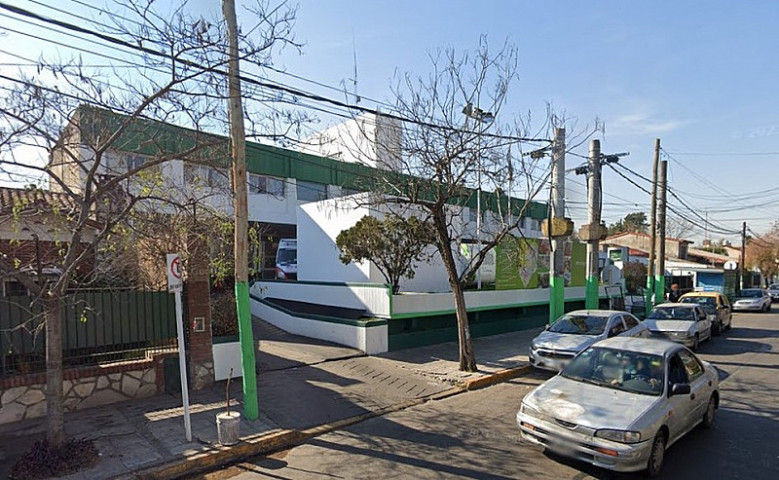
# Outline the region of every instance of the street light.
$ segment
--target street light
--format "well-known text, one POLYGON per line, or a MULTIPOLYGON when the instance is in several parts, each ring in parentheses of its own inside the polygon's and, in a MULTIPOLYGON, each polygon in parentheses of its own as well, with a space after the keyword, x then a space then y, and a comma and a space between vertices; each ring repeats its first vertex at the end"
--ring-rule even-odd
MULTIPOLYGON (((469 118, 476 120, 479 126, 477 137, 477 223, 476 227, 477 243, 478 252, 482 251, 481 250, 481 171, 482 167, 481 162, 481 151, 480 153, 482 130, 482 125, 486 123, 492 123, 496 116, 491 112, 482 110, 481 108, 473 106, 472 102, 468 102, 461 112, 469 118)), ((481 290, 481 274, 479 268, 476 273, 477 275, 477 289, 481 290)))

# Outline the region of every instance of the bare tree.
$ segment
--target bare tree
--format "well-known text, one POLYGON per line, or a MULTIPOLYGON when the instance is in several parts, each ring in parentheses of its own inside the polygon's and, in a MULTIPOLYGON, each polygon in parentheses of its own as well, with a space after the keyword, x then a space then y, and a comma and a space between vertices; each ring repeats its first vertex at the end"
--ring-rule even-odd
MULTIPOLYGON (((31 266, 5 252, 0 257, 0 275, 17 279, 43 306, 46 336, 47 439, 51 447, 61 446, 65 440, 63 412, 61 306, 74 278, 86 283, 95 278, 94 272, 81 271, 98 257, 101 263, 118 259, 107 247, 118 237, 132 238, 134 232, 148 232, 163 213, 172 216, 191 209, 194 203, 219 208, 230 188, 226 173, 227 139, 208 133, 226 131, 226 63, 224 27, 222 19, 210 20, 188 13, 185 1, 161 13, 153 0, 118 2, 93 36, 124 48, 126 57, 109 68, 92 68, 79 57, 63 61, 40 60, 34 75, 2 76, 2 88, 7 91, 0 102, 0 171, 13 179, 31 175, 43 180, 37 190, 48 193, 44 201, 29 203, 22 201, 0 219, 23 227, 43 215, 56 220, 46 224, 51 243, 57 244, 56 275, 40 279, 31 266), (192 170, 209 185, 182 188, 191 184, 186 165, 194 165, 192 170), (40 151, 45 162, 19 152, 40 151), (183 179, 175 173, 176 162, 185 164, 183 179), (170 127, 171 122, 188 129, 170 127)), ((269 63, 274 50, 289 45, 296 47, 292 33, 295 10, 261 1, 252 12, 255 25, 247 27, 241 38, 241 59, 256 71, 269 63)), ((262 102, 252 104, 253 111, 260 112, 262 102)))
POLYGON ((384 173, 363 180, 365 188, 371 192, 365 203, 377 205, 399 215, 413 214, 433 226, 436 250, 442 261, 454 299, 458 327, 460 370, 474 371, 476 367, 464 294, 466 278, 478 270, 491 249, 512 235, 523 235, 519 226, 548 177, 541 155, 528 156, 523 151, 528 143, 535 149, 547 149, 551 141, 526 138, 527 118, 518 118, 506 113, 507 121, 499 121, 511 86, 517 78, 516 48, 506 44, 496 53, 490 53, 486 40, 482 40, 475 54, 459 55, 451 49, 441 51, 432 57, 432 71, 428 76, 400 75, 394 89, 395 111, 385 117, 398 120, 381 135, 376 132, 376 123, 386 119, 381 116, 373 120, 358 119, 363 136, 370 137, 371 148, 366 153, 362 139, 352 142, 354 150, 366 157, 384 173), (466 260, 460 256, 460 244, 473 244, 472 253, 466 260), (478 211, 482 215, 476 228, 468 213, 478 211), (512 196, 517 190, 526 198, 524 202, 512 196))

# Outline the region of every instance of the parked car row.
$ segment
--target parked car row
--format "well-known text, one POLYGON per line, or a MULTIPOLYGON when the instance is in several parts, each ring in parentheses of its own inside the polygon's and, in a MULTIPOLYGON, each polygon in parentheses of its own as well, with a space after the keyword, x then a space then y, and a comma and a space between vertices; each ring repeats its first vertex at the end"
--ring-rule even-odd
POLYGON ((685 294, 678 303, 658 304, 643 322, 628 312, 603 310, 580 310, 563 315, 532 341, 529 355, 530 363, 539 368, 561 372, 524 397, 516 418, 523 438, 564 456, 578 459, 606 469, 626 472, 644 470, 651 476, 657 476, 663 467, 665 449, 699 424, 709 429, 713 424, 715 411, 719 404, 718 377, 713 367, 697 358, 693 352, 701 343, 732 327, 732 307, 722 293, 685 294))

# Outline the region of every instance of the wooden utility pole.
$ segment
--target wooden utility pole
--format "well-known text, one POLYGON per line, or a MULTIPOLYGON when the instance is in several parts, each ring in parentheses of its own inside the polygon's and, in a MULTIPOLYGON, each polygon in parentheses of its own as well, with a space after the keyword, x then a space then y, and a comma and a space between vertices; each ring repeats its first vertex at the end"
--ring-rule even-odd
POLYGON ((657 208, 658 173, 660 152, 660 140, 658 137, 655 141, 651 198, 650 225, 650 234, 649 265, 648 263, 645 297, 646 314, 648 315, 653 305, 654 291, 654 271, 656 251, 657 226, 656 222, 657 208))
POLYGON ((741 241, 741 251, 739 265, 740 274, 739 289, 743 289, 745 286, 744 281, 745 271, 746 271, 745 267, 746 257, 745 255, 746 239, 747 223, 745 220, 742 224, 741 241))
POLYGON ((657 224, 657 247, 658 255, 656 263, 655 280, 655 304, 663 303, 665 300, 665 258, 666 234, 667 188, 667 161, 663 160, 660 164, 659 185, 658 217, 657 224))
POLYGON ((601 214, 601 151, 599 139, 592 139, 590 145, 588 164, 589 185, 588 192, 588 219, 589 231, 585 239, 587 243, 587 270, 585 304, 587 309, 597 309, 599 305, 599 249, 601 214))
MULTIPOLYGON (((552 158, 551 192, 552 208, 552 221, 558 222, 565 218, 565 128, 555 128, 552 158)), ((550 278, 550 324, 564 313, 564 289, 565 285, 564 278, 565 271, 564 264, 564 255, 565 237, 560 235, 555 228, 549 228, 549 235, 552 239, 552 250, 553 254, 552 271, 550 278)))
POLYGON ((222 6, 227 28, 228 46, 229 111, 232 152, 232 178, 234 214, 234 258, 235 292, 242 358, 242 371, 244 402, 244 414, 247 419, 254 420, 259 417, 256 381, 255 349, 249 300, 248 273, 248 225, 247 180, 245 152, 245 135, 242 104, 238 50, 238 32, 234 0, 223 0, 222 6))

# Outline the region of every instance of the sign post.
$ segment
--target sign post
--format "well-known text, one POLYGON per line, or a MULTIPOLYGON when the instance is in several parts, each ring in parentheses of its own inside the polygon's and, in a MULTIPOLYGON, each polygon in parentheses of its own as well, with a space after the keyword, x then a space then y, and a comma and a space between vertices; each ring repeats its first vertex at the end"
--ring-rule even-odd
POLYGON ((175 296, 175 308, 179 355, 180 370, 182 397, 186 438, 188 442, 192 441, 191 423, 189 405, 188 386, 186 372, 186 358, 181 295, 183 283, 182 279, 181 260, 179 254, 167 254, 167 263, 168 293, 173 292, 175 296))

